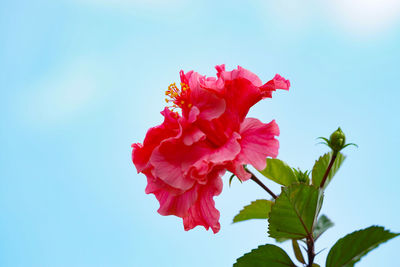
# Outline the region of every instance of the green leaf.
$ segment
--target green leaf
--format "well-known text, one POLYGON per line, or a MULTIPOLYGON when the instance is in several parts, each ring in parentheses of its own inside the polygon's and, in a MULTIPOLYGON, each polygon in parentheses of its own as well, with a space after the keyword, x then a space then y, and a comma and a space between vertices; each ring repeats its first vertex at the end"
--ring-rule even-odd
POLYGON ((314 229, 313 235, 316 241, 326 230, 334 226, 334 224, 327 216, 323 215, 322 215, 319 217, 314 229))
POLYGON ((294 172, 293 169, 284 162, 278 159, 274 159, 268 158, 265 160, 267 161, 267 165, 265 169, 259 172, 268 178, 275 182, 285 186, 288 186, 295 182, 296 182, 296 177, 294 172))
POLYGON ((301 250, 297 241, 292 239, 292 245, 295 256, 298 261, 304 264, 305 264, 305 261, 302 254, 301 250))
MULTIPOLYGON (((312 182, 314 186, 319 187, 322 181, 324 175, 326 171, 332 157, 333 152, 329 152, 320 157, 315 163, 312 172, 312 182)), ((325 189, 335 174, 338 170, 345 159, 346 157, 342 154, 339 152, 331 169, 329 173, 326 181, 324 185, 324 189, 325 189)))
POLYGON ((269 215, 269 236, 275 238, 283 238, 300 239, 308 237, 312 235, 314 226, 323 201, 323 191, 313 186, 304 184, 294 184, 289 187, 282 187, 282 191, 279 197, 276 199, 269 215))
POLYGON ((237 259, 236 263, 232 266, 237 267, 250 267, 248 266, 255 267, 288 267, 286 266, 296 267, 296 266, 289 257, 284 250, 277 246, 268 244, 257 247, 259 248, 254 249, 250 252, 245 254, 241 257, 237 259))
POLYGON ((285 238, 281 237, 282 238, 275 238, 275 241, 279 243, 282 243, 292 239, 288 238, 285 238))
POLYGON ((371 227, 351 233, 340 239, 336 243, 329 252, 326 262, 326 267, 341 267, 343 266, 348 267, 352 266, 361 259, 361 257, 365 255, 370 251, 375 248, 380 244, 389 240, 399 235, 384 229, 384 227, 376 226, 371 226, 371 227))
POLYGON ((233 222, 234 223, 251 219, 267 219, 272 207, 273 203, 272 201, 261 199, 259 199, 246 206, 234 217, 233 222))

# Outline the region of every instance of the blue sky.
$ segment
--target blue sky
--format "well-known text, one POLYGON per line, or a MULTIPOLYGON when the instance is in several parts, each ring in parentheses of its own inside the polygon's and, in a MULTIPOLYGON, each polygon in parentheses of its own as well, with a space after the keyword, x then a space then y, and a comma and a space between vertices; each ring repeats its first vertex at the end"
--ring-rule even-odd
MULTIPOLYGON (((0 82, 1 96, 0 213, 0 266, 55 266, 231 266, 235 259, 259 245, 274 242, 267 235, 266 222, 262 220, 231 224, 232 218, 245 205, 258 198, 268 197, 252 182, 227 184, 228 176, 224 178, 224 191, 215 200, 221 215, 221 231, 215 235, 199 227, 186 233, 179 218, 161 216, 156 212, 158 204, 154 196, 145 194, 146 178, 138 175, 131 161, 131 143, 142 141, 148 128, 160 123, 165 90, 170 83, 178 80, 178 70, 194 70, 210 76, 215 75, 214 66, 223 63, 230 69, 240 65, 251 70, 265 82, 278 73, 289 79, 292 84, 289 92, 276 92, 273 98, 258 103, 248 114, 267 122, 275 118, 281 129, 279 157, 295 167, 310 169, 315 159, 327 151, 327 147, 315 145, 317 136, 327 136, 340 125, 349 141, 359 144, 359 149, 351 147, 344 152, 348 157, 327 190, 322 211, 336 223, 320 240, 316 250, 331 247, 337 239, 352 231, 376 224, 400 233, 398 155, 400 126, 398 122, 400 89, 396 79, 400 76, 400 3, 395 0, 336 0, 324 5, 317 1, 218 1, 150 1, 106 0, 36 1, 6 0, 0 7, 0 82)), ((393 266, 400 242, 399 237, 367 255, 357 266, 393 266)), ((323 264, 329 248, 316 257, 316 263, 323 264)), ((265 181, 276 193, 280 187, 265 181)))

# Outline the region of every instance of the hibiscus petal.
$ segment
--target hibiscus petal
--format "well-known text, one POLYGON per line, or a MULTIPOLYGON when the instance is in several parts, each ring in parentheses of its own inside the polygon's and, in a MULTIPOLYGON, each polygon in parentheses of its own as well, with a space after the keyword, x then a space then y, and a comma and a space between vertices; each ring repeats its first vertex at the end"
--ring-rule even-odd
POLYGON ((217 76, 222 78, 225 81, 238 79, 241 78, 245 79, 251 82, 253 85, 258 87, 262 86, 262 82, 257 75, 246 69, 239 66, 235 69, 231 71, 225 71, 225 66, 224 64, 215 67, 217 71, 217 76))
POLYGON ((278 74, 276 74, 273 80, 275 84, 276 89, 290 90, 289 89, 290 85, 290 81, 284 78, 278 74))
POLYGON ((243 166, 243 163, 238 160, 234 160, 236 161, 232 161, 229 165, 228 163, 227 169, 234 174, 242 181, 246 181, 250 179, 252 175, 245 170, 243 166))
POLYGON ((266 167, 266 157, 272 157, 274 158, 278 155, 279 141, 274 137, 279 135, 279 128, 274 120, 267 124, 265 124, 254 118, 246 118, 241 125, 240 133, 242 137, 240 141, 241 146, 241 150, 234 162, 235 167, 234 168, 238 177, 248 179, 248 175, 244 176, 242 169, 238 166, 245 164, 252 164, 256 169, 261 170, 266 167))
POLYGON ((205 84, 213 84, 217 80, 208 79, 196 72, 191 71, 185 74, 181 70, 181 82, 187 83, 190 89, 190 102, 193 106, 197 107, 200 111, 198 118, 204 120, 211 120, 219 117, 225 111, 226 105, 225 100, 217 95, 216 93, 206 87, 205 84))
POLYGON ((182 218, 183 217, 187 216, 189 210, 198 197, 198 192, 194 189, 186 191, 180 195, 174 195, 167 191, 163 191, 161 190, 156 193, 155 194, 160 204, 160 208, 158 210, 159 214, 166 216, 169 215, 174 215, 182 218))
POLYGON ((132 160, 137 170, 137 173, 142 172, 145 168, 147 166, 148 160, 152 152, 152 150, 147 150, 145 153, 143 150, 143 145, 139 143, 134 143, 136 144, 132 144, 132 160))
POLYGON ((190 125, 184 132, 182 137, 183 141, 183 143, 187 146, 191 146, 195 143, 205 139, 206 137, 204 133, 199 129, 198 128, 193 126, 194 125, 190 125))
MULTIPOLYGON (((221 165, 230 160, 234 159, 240 150, 240 146, 237 140, 240 136, 232 137, 232 140, 221 147, 217 147, 211 146, 209 142, 205 140, 203 135, 196 133, 195 136, 200 138, 197 142, 193 142, 195 137, 185 140, 186 131, 191 129, 189 128, 184 130, 182 139, 176 139, 172 138, 165 140, 154 150, 150 159, 150 165, 153 166, 153 175, 159 178, 172 187, 184 190, 187 190, 192 187, 196 180, 201 183, 204 183, 208 172, 217 164, 221 165), (187 144, 191 144, 189 147, 187 144)), ((190 124, 185 127, 192 127, 190 124)))
POLYGON ((208 161, 212 162, 216 164, 224 164, 225 162, 233 160, 238 154, 241 150, 241 147, 239 141, 241 137, 238 133, 234 132, 231 137, 223 146, 216 149, 211 153, 209 154, 208 161))
POLYGON ((272 92, 277 90, 278 89, 289 90, 290 85, 290 81, 284 78, 278 74, 276 74, 274 78, 262 86, 261 85, 260 89, 263 95, 263 98, 271 98, 272 96, 272 92))
POLYGON ((187 121, 188 123, 192 123, 196 121, 198 116, 200 112, 200 110, 195 106, 190 109, 187 121))
POLYGON ((164 140, 171 137, 179 135, 181 131, 176 114, 165 108, 161 113, 164 117, 164 122, 160 125, 153 127, 148 130, 145 138, 143 144, 137 143, 132 145, 133 150, 132 153, 132 160, 135 165, 138 173, 145 169, 148 165, 149 159, 154 149, 164 140))
POLYGON ((197 200, 188 211, 188 215, 183 218, 183 222, 185 230, 187 231, 199 225, 204 226, 208 230, 211 226, 211 228, 215 234, 220 230, 220 226, 219 219, 220 215, 219 211, 215 207, 215 203, 213 197, 220 194, 223 186, 221 177, 221 172, 217 172, 212 176, 216 176, 209 179, 211 181, 206 185, 197 185, 198 194, 198 198, 197 200))
POLYGON ((145 174, 147 179, 147 185, 145 189, 145 194, 149 194, 153 193, 154 194, 160 190, 167 191, 172 195, 179 195, 185 192, 184 190, 174 188, 168 185, 158 178, 153 176, 151 169, 150 168, 143 171, 143 174, 145 174))
POLYGON ((146 193, 148 194, 153 193, 156 197, 160 204, 158 211, 162 216, 173 215, 180 217, 187 216, 189 209, 197 199, 197 191, 193 188, 187 191, 183 191, 169 186, 159 179, 152 175, 151 171, 147 170, 143 172, 147 178, 148 184, 146 188, 146 193))
POLYGON ((210 146, 207 141, 200 143, 196 144, 193 148, 193 152, 188 154, 187 157, 188 159, 196 155, 202 155, 195 160, 189 160, 182 164, 183 169, 187 169, 184 175, 189 175, 199 183, 203 184, 207 182, 209 172, 216 166, 220 166, 225 165, 229 162, 235 159, 241 149, 239 142, 240 136, 238 133, 233 133, 232 137, 222 146, 217 148, 210 146))
POLYGON ((153 167, 152 171, 153 175, 159 178, 169 185, 175 188, 186 190, 190 189, 193 185, 195 181, 184 175, 184 173, 181 166, 183 161, 187 154, 187 149, 184 149, 184 144, 179 144, 172 142, 163 142, 158 148, 154 150, 152 154, 150 159, 150 163, 153 167))

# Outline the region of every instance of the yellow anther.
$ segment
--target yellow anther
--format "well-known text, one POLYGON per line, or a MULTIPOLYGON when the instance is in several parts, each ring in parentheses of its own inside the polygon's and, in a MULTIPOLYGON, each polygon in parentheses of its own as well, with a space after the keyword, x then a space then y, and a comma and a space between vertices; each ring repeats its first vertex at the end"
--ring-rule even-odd
MULTIPOLYGON (((190 88, 187 84, 183 83, 180 83, 180 88, 176 87, 176 83, 172 83, 167 87, 169 88, 165 91, 165 95, 168 97, 164 100, 168 103, 171 103, 172 105, 171 109, 173 110, 176 108, 182 108, 188 101, 186 100, 190 99, 190 88)), ((187 104, 188 108, 192 107, 192 104, 187 104)))

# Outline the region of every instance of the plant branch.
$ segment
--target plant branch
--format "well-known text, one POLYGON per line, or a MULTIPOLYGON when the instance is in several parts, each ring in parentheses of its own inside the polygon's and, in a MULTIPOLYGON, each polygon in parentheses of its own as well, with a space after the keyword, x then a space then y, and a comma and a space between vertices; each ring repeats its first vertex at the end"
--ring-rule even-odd
POLYGON ((247 170, 252 176, 250 179, 254 181, 256 183, 266 191, 275 199, 278 197, 265 185, 254 175, 251 171, 247 170))
POLYGON ((320 188, 323 188, 330 171, 334 163, 337 156, 337 152, 333 152, 333 154, 330 162, 324 175, 320 185, 320 188))
POLYGON ((315 255, 314 244, 314 240, 312 236, 313 235, 309 235, 309 237, 307 237, 307 249, 308 259, 308 263, 307 267, 312 267, 313 265, 314 258, 316 254, 315 255))

